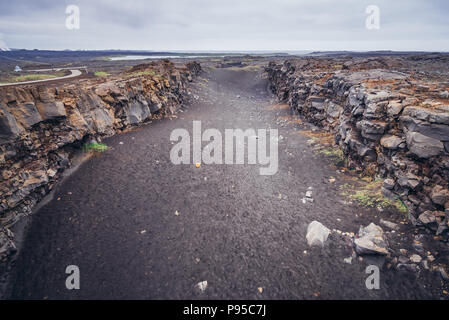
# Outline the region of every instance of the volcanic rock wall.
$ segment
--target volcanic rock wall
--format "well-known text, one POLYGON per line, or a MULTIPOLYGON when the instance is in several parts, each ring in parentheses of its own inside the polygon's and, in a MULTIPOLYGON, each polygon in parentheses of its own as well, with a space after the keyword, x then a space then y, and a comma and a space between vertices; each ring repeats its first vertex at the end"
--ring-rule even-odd
POLYGON ((167 113, 174 113, 186 96, 186 84, 202 70, 197 62, 188 63, 185 67, 177 68, 169 61, 136 66, 127 72, 115 77, 105 79, 83 80, 56 86, 47 85, 1 88, 0 94, 0 259, 15 250, 11 232, 6 228, 13 224, 22 216, 30 213, 34 205, 51 190, 63 171, 70 166, 72 154, 86 142, 99 140, 103 137, 112 135, 128 127, 167 113))
POLYGON ((449 214, 449 82, 439 79, 430 79, 415 73, 409 72, 401 59, 368 59, 358 62, 319 58, 306 58, 286 61, 282 64, 271 62, 267 68, 271 88, 280 100, 285 101, 313 124, 330 131, 335 134, 335 143, 346 153, 348 167, 372 176, 384 177, 383 193, 390 198, 399 197, 408 208, 413 223, 427 226, 439 234, 447 232, 449 214))

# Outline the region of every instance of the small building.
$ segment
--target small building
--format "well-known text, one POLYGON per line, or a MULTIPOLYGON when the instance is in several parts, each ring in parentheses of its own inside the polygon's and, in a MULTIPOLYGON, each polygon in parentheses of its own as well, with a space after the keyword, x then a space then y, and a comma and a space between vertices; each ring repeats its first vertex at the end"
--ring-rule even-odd
POLYGON ((14 72, 18 72, 22 71, 22 70, 17 64, 14 69, 14 72))

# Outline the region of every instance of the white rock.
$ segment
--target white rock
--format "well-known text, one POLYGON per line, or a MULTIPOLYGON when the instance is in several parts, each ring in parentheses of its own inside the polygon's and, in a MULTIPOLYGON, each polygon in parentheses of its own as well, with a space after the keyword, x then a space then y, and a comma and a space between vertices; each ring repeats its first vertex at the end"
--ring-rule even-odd
POLYGON ((320 246, 322 247, 327 239, 330 233, 330 230, 319 222, 318 221, 314 221, 309 224, 307 231, 306 239, 309 246, 320 246))
POLYGON ((344 258, 344 262, 350 264, 352 264, 352 257, 347 257, 349 258, 344 258))
POLYGON ((414 254, 410 256, 410 261, 416 263, 420 263, 422 259, 422 257, 416 254, 414 254))
POLYGON ((202 292, 204 292, 206 289, 208 285, 208 282, 207 281, 203 281, 198 283, 197 282, 196 287, 202 292))

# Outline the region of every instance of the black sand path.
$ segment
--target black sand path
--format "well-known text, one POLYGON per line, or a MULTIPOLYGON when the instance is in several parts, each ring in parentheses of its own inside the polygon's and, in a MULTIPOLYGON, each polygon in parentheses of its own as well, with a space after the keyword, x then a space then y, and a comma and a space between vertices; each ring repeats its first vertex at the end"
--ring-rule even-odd
POLYGON ((373 221, 376 213, 352 204, 346 204, 340 193, 341 175, 330 167, 329 162, 314 154, 295 123, 281 123, 278 118, 292 114, 289 109, 273 107, 274 101, 266 89, 267 84, 259 72, 218 69, 203 75, 208 81, 198 80, 193 91, 199 97, 173 119, 165 119, 106 140, 109 150, 87 161, 57 189, 54 199, 35 213, 11 279, 9 298, 56 299, 182 299, 186 298, 223 299, 322 299, 431 298, 432 290, 425 290, 412 274, 381 270, 381 290, 368 290, 365 285, 367 262, 344 263, 343 259, 350 255, 349 248, 331 240, 324 249, 308 248, 305 239, 307 224, 316 219, 330 228, 356 232, 361 224, 366 225, 373 221), (225 128, 257 129, 278 128, 282 138, 279 142, 279 172, 272 176, 260 176, 259 165, 202 165, 199 169, 192 165, 173 165, 168 158, 172 145, 168 139, 173 129, 184 128, 191 132, 193 120, 201 120, 203 129, 215 128, 223 132, 225 128), (81 273, 81 289, 69 291, 65 287, 65 268, 69 265, 78 265, 81 273), (309 185, 314 188, 314 204, 303 203, 302 199, 309 185), (208 286, 204 293, 197 292, 194 285, 201 281, 208 281, 208 286), (329 176, 337 177, 337 183, 329 183, 329 176), (363 217, 354 217, 358 212, 364 212, 363 217))

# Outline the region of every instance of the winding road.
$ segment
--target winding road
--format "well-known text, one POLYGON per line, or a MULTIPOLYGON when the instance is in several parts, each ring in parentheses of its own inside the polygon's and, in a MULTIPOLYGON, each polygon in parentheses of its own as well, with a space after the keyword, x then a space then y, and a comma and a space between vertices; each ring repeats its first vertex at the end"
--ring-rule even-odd
POLYGON ((427 289, 437 281, 429 276, 419 283, 415 275, 382 268, 380 290, 368 290, 365 284, 367 265, 377 262, 356 259, 350 264, 343 262, 351 253, 351 245, 329 238, 324 248, 308 248, 305 238, 307 225, 315 219, 329 227, 356 233, 360 226, 379 221, 378 212, 346 201, 339 187, 346 182, 345 174, 338 171, 323 157, 315 153, 307 143, 308 138, 300 133, 303 126, 291 109, 277 104, 267 89, 267 82, 262 73, 241 70, 215 69, 202 76, 192 87, 192 102, 182 107, 176 117, 156 121, 132 131, 106 139, 107 151, 86 161, 56 189, 54 198, 35 213, 13 270, 7 297, 18 299, 365 299, 434 298, 439 294, 427 289), (174 129, 183 128, 192 133, 192 123, 195 119, 201 121, 203 130, 213 127, 223 133, 226 128, 257 129, 277 128, 279 132, 279 171, 273 176, 259 175, 259 165, 175 165, 170 162, 170 134, 174 129), (68 265, 77 265, 80 271, 80 290, 66 290, 66 270, 68 265), (302 199, 309 187, 313 187, 314 202, 303 203, 302 199), (196 289, 196 283, 207 281, 207 287, 203 293, 196 289), (336 177, 336 183, 329 183, 329 177, 336 177))
MULTIPOLYGON (((23 85, 40 83, 58 80, 70 79, 71 78, 79 77, 82 73, 80 70, 76 69, 69 69, 71 73, 71 74, 64 76, 53 78, 37 80, 18 82, 10 83, 6 83, 0 84, 0 87, 6 86, 10 86, 23 85)), ((29 70, 32 71, 38 72, 51 71, 65 69, 67 68, 59 68, 57 69, 49 69, 29 70)))

